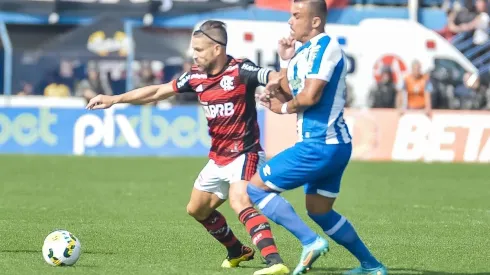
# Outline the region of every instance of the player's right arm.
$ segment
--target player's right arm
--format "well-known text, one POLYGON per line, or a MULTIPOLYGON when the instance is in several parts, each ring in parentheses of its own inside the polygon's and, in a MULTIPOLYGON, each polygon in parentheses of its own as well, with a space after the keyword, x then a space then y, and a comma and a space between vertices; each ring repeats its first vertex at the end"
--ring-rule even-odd
POLYGON ((138 105, 145 104, 165 99, 170 97, 175 94, 175 92, 172 86, 172 83, 166 83, 166 84, 146 86, 147 87, 138 88, 120 95, 111 96, 103 95, 99 95, 91 99, 86 108, 91 110, 96 109, 105 109, 110 107, 115 104, 126 103, 138 105))
POLYGON ((137 105, 145 104, 166 99, 178 93, 192 91, 189 82, 191 74, 186 72, 177 79, 165 84, 157 85, 152 85, 136 89, 133 90, 120 95, 111 96, 103 95, 99 95, 91 99, 86 108, 91 110, 98 109, 105 109, 110 107, 115 104, 126 103, 137 105))

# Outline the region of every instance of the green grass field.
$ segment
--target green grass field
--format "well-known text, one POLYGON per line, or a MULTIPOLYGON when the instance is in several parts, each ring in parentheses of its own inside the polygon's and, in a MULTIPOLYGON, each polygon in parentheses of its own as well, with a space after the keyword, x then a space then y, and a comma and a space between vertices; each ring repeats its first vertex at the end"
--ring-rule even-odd
MULTIPOLYGON (((187 215, 185 208, 195 178, 207 159, 108 158, 61 157, 0 156, 0 274, 251 274, 257 269, 263 267, 259 258, 236 270, 221 270, 220 265, 226 253, 224 248, 214 241, 199 224, 187 215), (42 242, 48 233, 59 228, 68 229, 82 241, 82 255, 75 267, 51 267, 44 262, 41 253, 42 242)), ((350 219, 366 243, 394 274, 490 274, 490 169, 488 165, 401 163, 374 163, 352 162, 347 170, 336 209, 350 219)), ((338 274, 348 268, 355 267, 358 263, 341 247, 332 243, 332 251, 325 257, 320 259, 309 274, 338 274)), ((280 227, 272 225, 279 249, 292 270, 300 256, 300 243, 280 227)), ((235 233, 246 243, 250 245, 250 238, 226 203, 221 209, 235 233)), ((302 189, 284 194, 312 227, 320 233, 320 228, 308 220, 305 212, 302 189)))

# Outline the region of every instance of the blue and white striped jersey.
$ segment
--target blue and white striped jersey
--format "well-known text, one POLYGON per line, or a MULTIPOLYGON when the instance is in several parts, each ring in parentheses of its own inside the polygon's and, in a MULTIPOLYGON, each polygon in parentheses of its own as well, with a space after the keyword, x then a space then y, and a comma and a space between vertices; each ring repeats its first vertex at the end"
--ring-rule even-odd
POLYGON ((351 137, 347 126, 345 123, 343 116, 346 99, 346 84, 345 79, 347 72, 347 65, 345 57, 337 41, 324 33, 316 36, 297 49, 295 55, 289 63, 287 75, 289 83, 293 96, 297 96, 304 89, 306 79, 320 79, 327 82, 322 95, 318 103, 297 114, 297 124, 298 142, 315 141, 325 142, 327 144, 336 144, 351 143, 351 137))

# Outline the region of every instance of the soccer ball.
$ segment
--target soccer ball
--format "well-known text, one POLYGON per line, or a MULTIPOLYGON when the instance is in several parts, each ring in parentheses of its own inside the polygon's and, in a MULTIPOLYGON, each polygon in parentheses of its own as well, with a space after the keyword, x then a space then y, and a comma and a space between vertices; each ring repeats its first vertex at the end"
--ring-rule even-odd
POLYGON ((45 261, 49 264, 53 266, 70 266, 75 264, 78 260, 80 256, 81 252, 81 243, 74 235, 69 232, 65 230, 59 230, 52 232, 45 238, 44 243, 42 249, 43 256, 45 261))

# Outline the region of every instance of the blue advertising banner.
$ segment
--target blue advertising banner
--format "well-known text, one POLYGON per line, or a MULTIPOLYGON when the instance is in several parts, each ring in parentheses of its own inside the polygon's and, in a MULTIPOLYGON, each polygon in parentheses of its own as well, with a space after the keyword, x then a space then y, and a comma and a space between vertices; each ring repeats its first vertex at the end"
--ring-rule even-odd
MULTIPOLYGON (((90 155, 149 156, 207 156, 210 146, 210 139, 205 115, 201 107, 195 106, 181 106, 164 109, 153 107, 128 106, 123 108, 112 108, 107 110, 87 111, 83 109, 63 108, 0 108, 0 153, 57 154, 90 155)), ((264 111, 258 110, 260 128, 263 129, 264 121, 264 111)))

